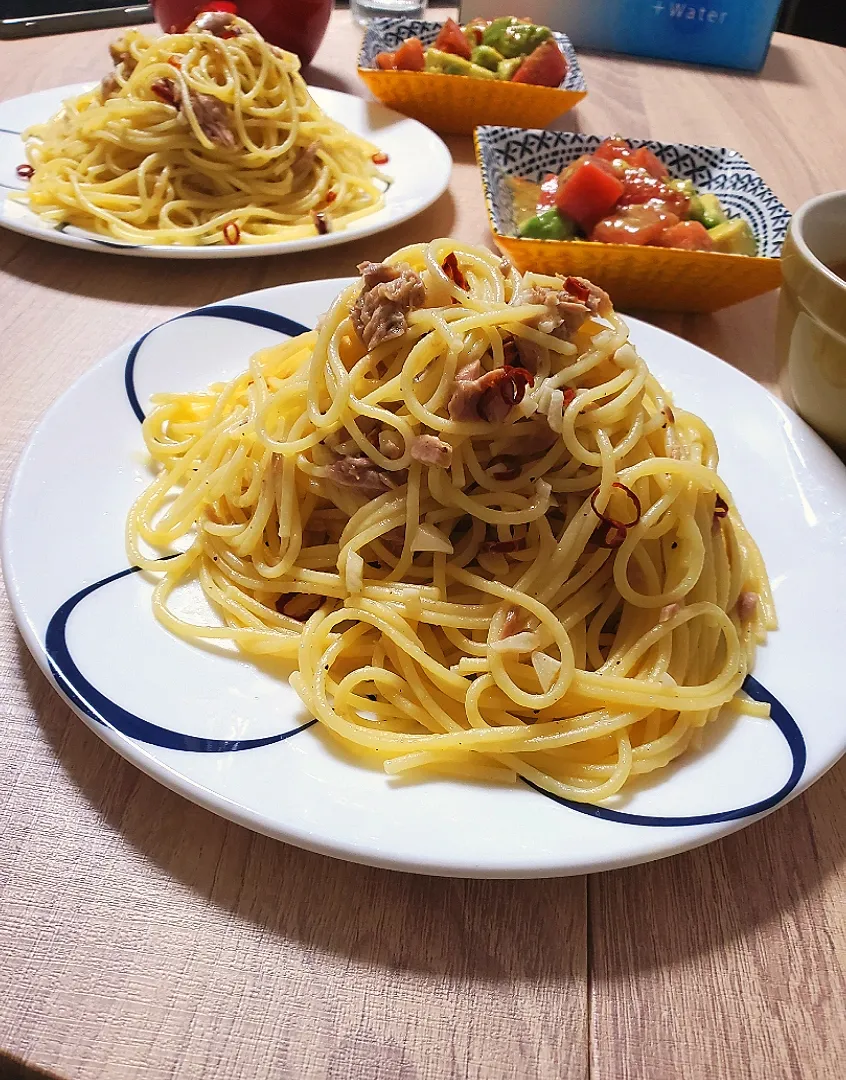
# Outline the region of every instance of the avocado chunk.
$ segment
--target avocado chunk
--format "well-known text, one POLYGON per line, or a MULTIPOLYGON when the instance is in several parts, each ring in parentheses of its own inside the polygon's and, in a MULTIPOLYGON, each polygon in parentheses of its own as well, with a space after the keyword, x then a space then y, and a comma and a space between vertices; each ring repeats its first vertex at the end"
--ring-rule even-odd
POLYGON ((689 220, 694 220, 704 224, 703 219, 705 212, 700 196, 695 194, 690 197, 688 212, 687 216, 689 220))
POLYGON ((671 189, 685 195, 690 199, 698 198, 694 183, 689 179, 676 178, 667 181, 667 186, 671 189))
POLYGON ((492 80, 497 77, 494 72, 451 53, 443 52, 434 48, 430 48, 425 51, 425 71, 436 72, 492 80))
POLYGON ((471 55, 471 62, 477 65, 496 73, 503 58, 497 50, 489 46, 481 45, 473 48, 471 55))
POLYGON ((515 57, 517 58, 503 59, 500 63, 497 70, 497 78, 503 81, 510 81, 523 62, 523 57, 515 57))
POLYGON ((725 223, 728 219, 716 195, 709 193, 704 193, 698 197, 698 213, 694 213, 693 202, 691 206, 691 216, 697 219, 709 230, 721 224, 725 223))
POLYGON ((511 16, 496 18, 483 33, 482 44, 495 48, 503 57, 510 58, 527 55, 552 36, 551 30, 547 27, 521 21, 511 16))
POLYGON ((751 227, 745 219, 739 218, 731 218, 707 230, 713 242, 713 249, 719 252, 752 256, 757 255, 757 244, 751 227))
POLYGON ((555 240, 573 240, 577 234, 577 227, 573 221, 559 212, 557 208, 553 207, 524 221, 520 227, 518 235, 524 238, 555 240))

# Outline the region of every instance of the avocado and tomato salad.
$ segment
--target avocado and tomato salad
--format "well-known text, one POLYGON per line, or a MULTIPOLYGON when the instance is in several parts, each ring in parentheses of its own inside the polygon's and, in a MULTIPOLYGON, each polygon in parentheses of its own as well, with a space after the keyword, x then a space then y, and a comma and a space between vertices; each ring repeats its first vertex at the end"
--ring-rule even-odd
POLYGON ((418 37, 407 38, 394 52, 381 52, 376 57, 376 66, 383 70, 430 72, 551 87, 558 87, 567 74, 567 62, 550 28, 510 16, 505 16, 493 20, 475 19, 463 27, 450 18, 446 20, 433 45, 426 48, 418 37))
POLYGON ((646 147, 634 149, 625 139, 614 137, 605 139, 592 154, 584 154, 558 174, 548 174, 540 184, 519 177, 510 178, 519 237, 558 240, 586 239, 597 242, 720 252, 756 256, 758 243, 747 220, 728 216, 715 194, 698 192, 689 179, 672 179, 665 164, 646 147))

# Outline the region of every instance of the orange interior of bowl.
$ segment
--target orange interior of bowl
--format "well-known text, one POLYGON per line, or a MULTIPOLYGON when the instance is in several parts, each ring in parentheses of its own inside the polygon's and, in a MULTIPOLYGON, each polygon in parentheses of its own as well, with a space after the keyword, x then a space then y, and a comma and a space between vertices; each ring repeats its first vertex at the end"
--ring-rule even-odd
POLYGON ((547 87, 496 80, 485 80, 433 72, 393 71, 358 67, 358 74, 376 98, 386 105, 437 130, 449 133, 470 134, 477 125, 495 125, 543 128, 586 96, 586 91, 547 87))

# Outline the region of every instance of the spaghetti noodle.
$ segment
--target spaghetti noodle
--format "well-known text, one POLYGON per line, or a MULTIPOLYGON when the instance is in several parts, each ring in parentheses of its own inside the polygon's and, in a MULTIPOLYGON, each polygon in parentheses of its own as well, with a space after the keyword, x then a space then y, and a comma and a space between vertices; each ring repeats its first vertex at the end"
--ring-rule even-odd
POLYGON ((522 275, 490 252, 447 239, 401 249, 384 264, 363 264, 362 278, 344 290, 316 330, 253 356, 247 372, 206 392, 157 396, 143 430, 159 474, 128 516, 128 552, 133 563, 161 575, 152 600, 159 621, 189 641, 228 639, 248 653, 288 658, 297 665, 290 682, 325 728, 393 773, 432 768, 506 780, 521 776, 560 796, 594 803, 620 790, 628 780, 668 765, 727 704, 762 716, 738 695, 758 643, 776 623, 765 567, 719 475, 714 437, 702 420, 677 408, 628 341, 628 330, 602 291, 581 279, 522 275), (195 575, 222 623, 200 627, 173 609, 173 589, 195 575), (177 549, 189 545, 163 567, 154 554, 177 549))
POLYGON ((133 29, 111 47, 114 69, 97 88, 65 104, 57 117, 23 132, 32 173, 24 200, 44 219, 136 244, 204 245, 255 244, 294 239, 341 228, 381 208, 386 182, 376 165, 386 159, 376 147, 325 115, 311 97, 299 71, 299 58, 265 42, 249 23, 222 12, 201 14, 187 32, 150 39, 133 29))

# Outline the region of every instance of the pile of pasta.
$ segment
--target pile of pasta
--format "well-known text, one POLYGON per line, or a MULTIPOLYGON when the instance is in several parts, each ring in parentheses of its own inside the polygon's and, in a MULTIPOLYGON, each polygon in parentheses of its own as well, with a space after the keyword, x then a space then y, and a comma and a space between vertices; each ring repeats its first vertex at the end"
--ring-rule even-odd
POLYGON ((175 633, 193 642, 228 639, 250 654, 288 658, 296 667, 290 682, 327 731, 392 774, 441 772, 503 780, 522 777, 564 798, 596 803, 677 758, 726 704, 762 716, 762 706, 738 696, 755 649, 776 621, 764 564, 717 472, 717 446, 705 422, 675 406, 629 341, 627 328, 602 291, 581 279, 523 275, 488 251, 445 239, 400 250, 383 264, 363 264, 361 278, 344 290, 315 330, 255 355, 237 379, 196 393, 159 395, 143 431, 159 475, 131 509, 127 548, 132 562, 160 576, 152 599, 157 618, 175 633), (220 619, 198 626, 176 614, 173 588, 195 576, 220 619))
POLYGON ((220 11, 201 14, 186 32, 152 39, 133 29, 110 47, 114 68, 93 91, 66 102, 57 116, 24 132, 29 165, 22 168, 30 183, 23 198, 34 211, 57 226, 71 226, 132 244, 189 245, 256 244, 300 238, 341 228, 381 208, 387 183, 377 167, 388 160, 377 148, 326 115, 311 98, 294 55, 267 43, 248 22, 220 11))

